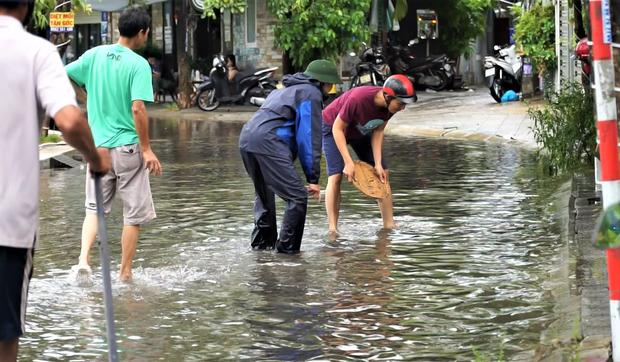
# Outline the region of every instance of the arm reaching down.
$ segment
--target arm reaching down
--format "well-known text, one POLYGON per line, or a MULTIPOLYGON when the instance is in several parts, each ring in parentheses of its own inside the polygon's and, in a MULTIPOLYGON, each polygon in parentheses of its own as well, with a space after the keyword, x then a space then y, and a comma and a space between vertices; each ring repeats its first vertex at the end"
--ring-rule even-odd
POLYGON ((320 177, 320 165, 322 154, 322 134, 321 130, 322 122, 322 100, 312 99, 301 103, 297 109, 296 126, 297 131, 296 136, 296 141, 298 148, 298 153, 300 162, 308 183, 310 184, 309 193, 312 198, 318 197, 319 203, 321 199, 320 190, 318 185, 320 177))
POLYGON ((338 149, 340 152, 342 157, 345 164, 345 167, 343 171, 349 182, 356 180, 355 173, 355 166, 349 152, 347 144, 346 137, 344 132, 349 125, 341 119, 339 114, 336 119, 332 128, 333 137, 338 149))
POLYGON ((143 101, 133 101, 132 111, 134 122, 145 162, 145 169, 147 169, 156 176, 162 173, 161 166, 157 158, 151 149, 150 144, 150 140, 148 134, 148 115, 143 101))
POLYGON ((133 75, 131 79, 131 94, 133 103, 132 108, 132 113, 135 126, 142 152, 145 164, 145 169, 147 169, 156 176, 162 173, 161 166, 157 158, 151 149, 148 131, 148 116, 144 101, 153 102, 152 71, 150 66, 145 59, 133 75))
POLYGON ((70 80, 71 84, 72 85, 75 92, 77 101, 85 105, 87 105, 87 95, 85 91, 79 86, 78 86, 76 82, 72 80, 70 80))
POLYGON ((384 136, 384 132, 387 122, 385 122, 374 130, 373 130, 371 138, 371 143, 375 165, 375 169, 382 183, 385 183, 387 180, 387 175, 384 170, 382 166, 382 147, 384 136))

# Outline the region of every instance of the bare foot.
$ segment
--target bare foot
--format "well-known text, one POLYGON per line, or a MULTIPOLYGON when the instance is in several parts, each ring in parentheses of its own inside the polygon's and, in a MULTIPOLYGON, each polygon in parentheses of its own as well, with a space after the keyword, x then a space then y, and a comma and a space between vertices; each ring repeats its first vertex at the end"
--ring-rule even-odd
POLYGON ((132 279, 132 271, 124 273, 122 271, 119 275, 119 280, 122 281, 131 281, 132 279))

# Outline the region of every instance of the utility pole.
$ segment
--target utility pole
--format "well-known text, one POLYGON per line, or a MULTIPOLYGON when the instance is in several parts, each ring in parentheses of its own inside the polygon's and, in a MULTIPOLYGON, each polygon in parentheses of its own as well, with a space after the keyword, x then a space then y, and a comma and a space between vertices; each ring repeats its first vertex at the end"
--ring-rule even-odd
MULTIPOLYGON (((615 205, 620 203, 620 164, 618 144, 618 132, 616 92, 614 88, 617 81, 614 74, 614 64, 612 52, 612 34, 611 7, 615 7, 616 11, 620 10, 620 0, 589 0, 591 30, 590 35, 592 40, 593 62, 595 85, 596 113, 599 143, 602 177, 603 208, 606 210, 615 205)), ((613 361, 620 362, 620 248, 608 248, 607 253, 607 259, 613 356, 613 361)), ((620 25, 620 19, 615 16, 616 25, 620 25)), ((616 60, 620 62, 620 53, 613 51, 618 55, 616 60)))

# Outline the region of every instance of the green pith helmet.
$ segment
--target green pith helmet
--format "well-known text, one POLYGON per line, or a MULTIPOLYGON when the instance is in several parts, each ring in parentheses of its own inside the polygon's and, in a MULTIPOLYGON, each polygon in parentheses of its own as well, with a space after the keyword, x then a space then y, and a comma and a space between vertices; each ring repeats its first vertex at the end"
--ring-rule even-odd
POLYGON ((342 84, 343 82, 339 76, 338 71, 336 65, 332 62, 327 60, 319 59, 311 62, 306 69, 304 73, 312 77, 322 83, 338 84, 342 84))

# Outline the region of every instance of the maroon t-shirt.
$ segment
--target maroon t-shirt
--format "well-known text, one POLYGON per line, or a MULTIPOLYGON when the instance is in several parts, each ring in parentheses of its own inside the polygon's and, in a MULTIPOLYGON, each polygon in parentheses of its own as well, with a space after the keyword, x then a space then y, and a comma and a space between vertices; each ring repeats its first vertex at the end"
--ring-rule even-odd
POLYGON ((360 138, 365 135, 369 135, 374 129, 386 122, 393 116, 387 109, 381 110, 374 104, 374 98, 377 93, 382 90, 382 87, 372 86, 360 86, 352 89, 343 94, 323 110, 322 117, 325 124, 332 126, 338 116, 348 125, 345 131, 345 136, 348 140, 360 138))

